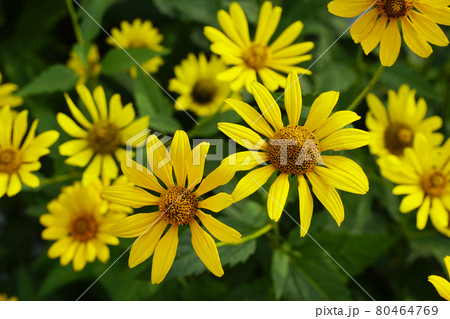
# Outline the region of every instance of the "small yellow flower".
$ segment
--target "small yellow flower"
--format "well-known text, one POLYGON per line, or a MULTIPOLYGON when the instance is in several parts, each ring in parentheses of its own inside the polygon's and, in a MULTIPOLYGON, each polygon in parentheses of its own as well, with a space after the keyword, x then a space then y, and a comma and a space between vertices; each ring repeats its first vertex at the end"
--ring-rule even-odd
MULTIPOLYGON (((141 19, 135 19, 131 24, 126 21, 121 21, 121 29, 113 28, 111 31, 111 35, 115 39, 107 38, 107 43, 116 47, 119 48, 121 47, 125 49, 130 48, 147 48, 154 51, 161 51, 165 48, 161 44, 163 39, 163 35, 159 33, 158 29, 153 27, 152 22, 149 20, 141 21, 141 19)), ((148 73, 156 73, 161 65, 163 64, 163 60, 161 56, 156 56, 140 64, 148 73)), ((133 66, 130 70, 130 74, 132 78, 137 78, 137 68, 133 66)))
POLYGON ((35 188, 41 185, 38 177, 31 173, 40 169, 41 165, 38 159, 50 152, 49 147, 55 143, 59 136, 58 132, 53 130, 44 132, 35 137, 38 120, 34 120, 29 132, 26 134, 28 127, 28 111, 25 110, 19 113, 13 113, 8 105, 0 109, 0 199, 5 194, 10 197, 19 193, 22 188, 22 183, 30 187, 35 188))
POLYGON ((18 298, 16 296, 8 297, 7 294, 3 293, 1 294, 0 295, 0 301, 18 301, 18 298))
MULTIPOLYGON (((218 74, 226 70, 226 65, 220 59, 213 55, 208 63, 204 54, 200 52, 198 60, 194 54, 190 53, 187 58, 181 62, 181 65, 176 66, 174 70, 176 78, 170 80, 169 85, 169 89, 174 92, 180 94, 175 105, 178 110, 182 110, 181 107, 187 110, 191 110, 200 116, 207 116, 215 114, 223 105, 223 100, 230 95, 231 90, 229 82, 218 81, 216 78, 218 74)), ((235 94, 237 99, 239 94, 235 94)))
POLYGON ((79 78, 78 83, 84 84, 90 78, 95 78, 100 73, 101 69, 101 64, 99 63, 100 57, 97 45, 93 44, 89 49, 87 57, 87 61, 88 65, 86 66, 79 57, 76 52, 72 50, 70 53, 70 57, 67 62, 67 66, 78 74, 79 78))
POLYGON ((416 103, 415 98, 416 90, 410 90, 409 85, 401 85, 397 94, 394 90, 388 90, 388 97, 387 110, 376 96, 370 92, 367 98, 367 103, 369 107, 369 111, 366 117, 366 124, 369 129, 371 137, 371 142, 369 145, 371 153, 381 157, 388 154, 402 156, 405 148, 412 146, 413 141, 415 134, 419 132, 424 133, 433 145, 440 145, 443 140, 443 134, 433 132, 442 126, 442 119, 438 116, 433 116, 425 118, 427 111, 427 105, 425 100, 421 97, 416 103))
POLYGON ((429 43, 439 46, 447 46, 449 42, 446 36, 437 24, 450 25, 449 1, 413 0, 333 0, 328 5, 329 12, 340 17, 351 18, 358 16, 374 4, 374 6, 357 20, 350 29, 350 33, 355 43, 361 43, 366 56, 380 44, 380 56, 381 64, 385 66, 393 66, 399 54, 402 40, 399 29, 400 24, 405 44, 419 56, 425 58, 429 57, 433 51, 429 43))
POLYGON ((311 59, 312 55, 303 55, 315 47, 313 42, 307 42, 292 44, 297 38, 303 29, 303 24, 299 21, 293 23, 274 41, 270 45, 268 44, 277 27, 280 20, 282 9, 277 6, 273 7, 271 2, 265 1, 261 8, 254 40, 250 39, 248 23, 244 12, 238 2, 233 2, 230 6, 230 14, 223 10, 218 11, 218 21, 225 34, 209 25, 205 27, 204 34, 212 43, 210 49, 221 57, 226 64, 234 66, 218 75, 219 80, 232 82, 231 89, 238 92, 244 85, 250 93, 250 84, 253 80, 257 80, 257 74, 269 91, 275 91, 279 87, 284 87, 287 78, 274 70, 284 73, 294 72, 312 74, 308 70, 295 66, 300 63, 311 59))
POLYGON ((93 183, 85 186, 77 182, 72 185, 65 187, 57 199, 51 201, 47 206, 49 214, 45 214, 40 217, 40 222, 45 228, 42 233, 42 238, 46 240, 56 240, 48 250, 48 254, 49 258, 60 258, 60 262, 63 267, 73 260, 73 270, 78 271, 83 269, 87 262, 93 262, 96 257, 103 263, 109 259, 110 253, 107 245, 116 245, 120 242, 117 238, 105 232, 104 229, 110 226, 125 216, 125 214, 107 211, 110 203, 101 198, 99 190, 93 183))
POLYGON ((11 83, 3 83, 2 85, 2 75, 0 72, 0 109, 5 106, 7 105, 11 107, 19 106, 23 103, 23 99, 22 98, 18 96, 14 96, 12 93, 18 89, 18 85, 11 83))
POLYGON ((369 134, 362 130, 351 128, 341 128, 361 118, 353 111, 340 111, 330 115, 339 98, 339 92, 332 91, 321 94, 313 103, 306 121, 303 125, 299 125, 300 116, 302 109, 302 98, 298 75, 292 71, 287 78, 284 98, 289 124, 285 126, 282 121, 280 108, 268 90, 258 82, 252 82, 252 92, 260 110, 261 114, 244 102, 230 99, 225 100, 247 123, 252 129, 237 124, 227 123, 218 123, 219 130, 250 151, 233 154, 229 159, 234 161, 238 166, 238 170, 249 170, 262 163, 268 165, 253 170, 240 180, 232 193, 233 201, 236 202, 252 194, 265 184, 276 171, 278 176, 270 188, 267 202, 268 216, 277 222, 281 216, 289 191, 289 175, 294 176, 298 179, 298 188, 300 207, 301 236, 305 236, 310 226, 313 210, 313 199, 306 178, 310 181, 313 193, 330 213, 339 226, 344 219, 344 208, 337 189, 358 194, 365 194, 369 188, 367 177, 357 163, 343 156, 321 154, 329 150, 338 151, 358 148, 369 143, 369 134), (268 143, 257 133, 262 134, 268 138, 268 143))
POLYGON ((128 140, 148 127, 149 117, 145 116, 135 121, 135 111, 131 102, 123 107, 119 94, 114 94, 111 98, 108 111, 104 89, 100 86, 94 89, 93 96, 84 85, 78 84, 76 89, 91 118, 90 122, 75 105, 70 97, 65 93, 65 97, 71 113, 81 127, 66 114, 58 113, 57 118, 59 124, 65 132, 75 139, 62 144, 59 148, 60 155, 70 156, 65 162, 71 166, 87 167, 83 174, 83 181, 92 181, 97 177, 115 179, 118 175, 118 167, 113 157, 114 156, 119 163, 125 156, 126 151, 123 147, 128 140))
MULTIPOLYGON (((447 140, 443 147, 435 149, 423 133, 416 133, 412 147, 405 148, 403 159, 390 154, 380 159, 379 163, 382 175, 393 183, 398 184, 393 190, 393 194, 398 195, 407 195, 402 201, 399 210, 403 213, 407 213, 418 208, 416 225, 419 230, 425 229, 429 215, 433 224, 438 230, 449 228, 450 198, 450 139, 447 140)), ((447 236, 450 235, 450 231, 447 231, 447 236)))
POLYGON ((219 240, 224 242, 239 243, 241 236, 238 232, 202 211, 206 209, 215 212, 219 212, 232 204, 232 199, 229 194, 221 193, 205 198, 199 198, 214 189, 227 183, 233 178, 235 171, 233 167, 222 164, 203 179, 205 159, 209 149, 209 144, 204 142, 191 149, 187 134, 183 131, 176 131, 171 145, 170 154, 156 136, 152 135, 148 138, 147 151, 150 167, 153 168, 153 173, 146 168, 129 159, 122 162, 122 170, 125 176, 138 187, 107 187, 101 195, 107 200, 136 208, 151 206, 157 206, 154 213, 142 213, 133 215, 124 219, 107 230, 116 237, 131 238, 138 237, 131 249, 129 259, 129 266, 133 268, 147 259, 153 254, 151 280, 153 284, 158 284, 165 278, 173 263, 176 254, 178 243, 178 227, 189 224, 192 235, 192 245, 200 259, 213 274, 219 277, 224 275, 215 241, 196 221, 196 216, 211 234, 219 240), (163 235, 164 231, 169 225, 167 232, 163 235), (175 173, 176 183, 173 177, 175 173))
MULTIPOLYGON (((433 284, 440 296, 448 301, 450 301, 450 282, 442 277, 434 275, 432 275, 428 277, 428 281, 433 284)), ((447 271, 450 276, 450 256, 446 256, 444 260, 447 270, 447 271)))
MULTIPOLYGON (((103 190, 107 187, 112 186, 134 186, 124 175, 120 175, 112 184, 111 181, 108 177, 104 180, 97 179, 92 182, 91 183, 101 195, 103 190)), ((133 210, 131 207, 123 205, 108 201, 108 208, 107 210, 111 213, 118 213, 125 217, 127 215, 133 212, 133 210)), ((83 185, 88 185, 89 183, 84 182, 83 185)))

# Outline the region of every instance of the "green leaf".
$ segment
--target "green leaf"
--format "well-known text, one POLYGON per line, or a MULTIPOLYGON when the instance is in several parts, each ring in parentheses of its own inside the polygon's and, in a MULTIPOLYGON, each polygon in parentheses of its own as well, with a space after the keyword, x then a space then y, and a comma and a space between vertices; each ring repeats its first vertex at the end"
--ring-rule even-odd
MULTIPOLYGON (((80 16, 81 23, 80 24, 81 33, 84 41, 89 43, 93 41, 97 36, 100 31, 102 31, 98 24, 102 25, 102 20, 104 15, 109 7, 118 0, 91 0, 90 1, 86 1, 81 4, 83 9, 79 8, 80 16)), ((74 7, 77 9, 78 6, 75 3, 74 7)))
POLYGON ((151 117, 149 126, 151 129, 161 133, 173 133, 177 130, 181 130, 182 129, 180 124, 175 118, 165 115, 160 114, 156 114, 151 117))
POLYGON ((115 48, 108 51, 101 62, 102 66, 101 72, 104 74, 112 74, 125 71, 132 67, 139 67, 136 62, 140 64, 156 56, 164 55, 168 53, 168 51, 156 51, 150 50, 146 48, 127 48, 126 51, 119 49, 115 48))
POLYGON ((289 266, 290 258, 287 254, 280 250, 274 250, 272 255, 271 272, 272 281, 274 286, 275 296, 276 299, 280 299, 283 293, 289 272, 289 266))
POLYGON ((65 66, 61 64, 57 64, 50 67, 17 92, 17 95, 24 96, 28 96, 38 94, 59 92, 63 91, 67 91, 73 88, 77 82, 78 76, 75 72, 65 66))
POLYGON ((342 92, 348 90, 355 84, 356 80, 356 74, 353 68, 343 64, 334 62, 328 65, 325 72, 325 70, 317 74, 316 75, 316 80, 319 93, 320 92, 328 91, 333 90, 342 92))

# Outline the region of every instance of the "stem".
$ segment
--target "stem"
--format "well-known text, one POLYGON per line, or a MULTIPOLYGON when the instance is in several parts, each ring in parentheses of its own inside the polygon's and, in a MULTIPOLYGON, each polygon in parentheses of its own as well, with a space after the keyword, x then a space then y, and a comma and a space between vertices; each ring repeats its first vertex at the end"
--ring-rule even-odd
POLYGON ((218 247, 220 247, 230 245, 237 245, 242 244, 246 242, 257 238, 263 235, 269 231, 274 227, 273 223, 269 223, 271 224, 267 224, 263 227, 259 229, 253 233, 243 237, 242 238, 241 242, 237 243, 231 243, 219 242, 215 245, 218 247))
POLYGON ((358 105, 361 101, 372 89, 379 79, 384 69, 384 66, 380 65, 376 72, 370 81, 360 94, 356 97, 347 109, 348 110, 353 111, 358 105))
POLYGON ((73 5, 73 1, 71 0, 66 0, 66 4, 71 18, 75 34, 76 37, 79 44, 82 45, 84 44, 83 38, 81 33, 80 24, 79 26, 77 15, 75 9, 73 5))

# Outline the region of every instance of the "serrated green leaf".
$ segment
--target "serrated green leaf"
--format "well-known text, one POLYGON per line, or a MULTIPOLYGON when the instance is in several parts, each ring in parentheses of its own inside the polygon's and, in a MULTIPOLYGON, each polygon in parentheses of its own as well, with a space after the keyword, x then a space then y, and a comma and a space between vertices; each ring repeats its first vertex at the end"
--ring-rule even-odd
POLYGON ((73 88, 77 82, 78 76, 75 72, 65 66, 61 64, 55 64, 47 69, 16 93, 18 95, 23 96, 27 96, 46 93, 52 93, 56 92, 67 91, 73 88))

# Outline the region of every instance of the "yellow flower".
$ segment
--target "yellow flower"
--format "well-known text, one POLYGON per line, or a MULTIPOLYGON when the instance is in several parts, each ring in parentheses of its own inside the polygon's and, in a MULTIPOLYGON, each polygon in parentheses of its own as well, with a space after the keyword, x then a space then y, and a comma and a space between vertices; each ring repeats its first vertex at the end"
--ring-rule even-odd
POLYGON ((362 130, 351 128, 341 128, 361 118, 353 111, 340 111, 330 115, 339 98, 339 92, 332 91, 321 94, 312 105, 305 123, 301 126, 299 122, 302 106, 302 98, 298 75, 292 71, 287 78, 284 100, 289 122, 287 126, 283 124, 280 108, 267 89, 257 82, 252 82, 252 92, 260 110, 261 114, 244 102, 230 99, 225 100, 248 124, 252 129, 237 124, 227 123, 218 123, 219 130, 249 150, 232 155, 229 159, 238 165, 238 170, 248 170, 262 163, 268 164, 252 171, 240 180, 232 193, 233 201, 236 202, 259 190, 276 171, 278 176, 270 188, 267 202, 268 214, 271 219, 278 221, 285 205, 290 187, 289 176, 295 175, 298 180, 298 188, 300 207, 301 236, 305 236, 310 226, 313 210, 313 201, 306 177, 310 181, 313 193, 330 213, 339 226, 344 219, 344 209, 340 197, 335 188, 358 194, 365 194, 369 188, 367 178, 359 165, 343 156, 322 155, 321 153, 331 150, 338 151, 353 149, 369 144, 369 134, 362 130), (258 133, 262 134, 268 138, 268 142, 264 141, 258 133))
POLYGON ((246 17, 238 2, 233 2, 230 6, 230 14, 223 10, 218 11, 218 21, 225 34, 210 26, 205 27, 204 34, 211 42, 211 51, 219 55, 227 65, 235 65, 217 76, 219 80, 232 82, 231 89, 238 92, 244 85, 250 93, 250 84, 253 80, 257 80, 257 74, 267 88, 271 91, 275 91, 279 87, 284 87, 287 78, 274 70, 284 73, 294 72, 312 74, 308 70, 295 66, 299 63, 310 60, 312 55, 303 55, 311 50, 315 45, 311 42, 307 42, 292 44, 297 38, 303 29, 303 24, 299 21, 293 23, 274 41, 269 45, 269 41, 277 27, 281 16, 282 8, 277 6, 273 7, 271 2, 265 1, 261 8, 254 40, 250 40, 249 30, 246 17))
POLYGON ((9 106, 5 106, 0 111, 0 199, 5 194, 10 197, 16 195, 22 189, 22 183, 30 187, 35 188, 39 186, 40 182, 37 176, 31 173, 40 169, 41 165, 38 159, 50 152, 49 147, 55 143, 59 136, 58 132, 53 130, 44 132, 35 137, 38 120, 34 120, 26 137, 25 137, 28 126, 28 110, 17 113, 11 111, 9 106))
POLYGON ((83 174, 83 180, 90 182, 101 175, 103 179, 107 178, 114 179, 118 176, 118 167, 112 155, 120 162, 125 156, 126 150, 122 147, 128 140, 148 127, 149 119, 147 115, 135 121, 135 111, 131 102, 123 107, 119 94, 114 94, 111 98, 108 112, 107 102, 103 88, 99 86, 95 89, 92 95, 84 85, 78 84, 76 89, 91 118, 90 122, 75 105, 70 97, 65 93, 65 97, 71 113, 81 127, 67 115, 62 113, 57 113, 57 121, 64 131, 75 139, 62 144, 59 148, 60 155, 70 156, 65 162, 71 166, 87 167, 83 174))
POLYGON ((48 250, 48 254, 49 258, 60 258, 60 262, 63 267, 73 260, 73 270, 78 271, 83 269, 87 262, 93 262, 96 257, 103 263, 109 259, 110 253, 107 245, 116 245, 120 242, 117 238, 105 232, 104 229, 110 226, 125 216, 116 212, 110 213, 108 210, 109 203, 101 198, 100 194, 97 188, 93 183, 85 186, 76 181, 73 185, 65 187, 57 199, 51 201, 47 206, 49 214, 45 214, 40 217, 40 222, 45 228, 42 233, 42 238, 46 240, 56 240, 48 250))
POLYGON ((443 139, 443 134, 433 132, 442 126, 442 119, 438 116, 432 116, 425 119, 427 111, 427 105, 425 100, 421 97, 416 104, 415 97, 416 90, 410 90, 409 85, 401 85, 397 94, 394 90, 388 90, 388 99, 387 110, 376 96, 371 93, 367 96, 367 103, 369 107, 369 111, 366 117, 366 124, 369 129, 371 137, 371 142, 369 145, 371 153, 381 157, 388 154, 402 156, 405 148, 412 145, 415 134, 419 132, 424 133, 434 146, 442 143, 443 139))
POLYGON ((379 160, 382 175, 393 183, 398 184, 393 190, 393 194, 398 195, 407 195, 402 201, 399 210, 403 213, 407 213, 418 208, 416 225, 419 230, 425 229, 429 215, 436 228, 448 228, 449 223, 450 201, 450 139, 448 139, 442 148, 434 148, 425 135, 418 132, 415 136, 412 147, 405 148, 403 158, 401 159, 393 155, 387 155, 379 160))
MULTIPOLYGON (((440 296, 448 301, 450 301, 450 282, 447 280, 439 276, 433 275, 432 275, 428 277, 428 281, 432 283, 439 294, 440 296)), ((446 256, 444 260, 447 270, 450 276, 450 256, 446 256)))
POLYGON ((375 2, 374 7, 359 18, 350 29, 350 33, 355 43, 361 43, 366 56, 380 44, 380 61, 383 66, 393 66, 399 54, 402 40, 399 29, 400 24, 404 41, 409 48, 420 57, 427 58, 433 51, 429 43, 439 46, 447 46, 449 42, 444 33, 437 24, 450 25, 450 12, 448 8, 448 1, 432 0, 380 0, 376 1, 370 0, 333 0, 328 5, 328 10, 335 15, 348 18, 357 17, 371 6, 375 2))
POLYGON ((90 78, 95 78, 100 72, 101 68, 101 64, 99 63, 100 57, 99 53, 98 48, 94 43, 89 49, 87 56, 87 60, 88 66, 85 65, 79 57, 76 52, 72 50, 70 53, 70 57, 67 62, 67 66, 74 71, 79 75, 79 79, 78 83, 84 84, 90 78))
MULTIPOLYGON (((109 186, 134 186, 124 175, 120 175, 112 184, 110 179, 108 177, 104 180, 97 179, 90 183, 96 188, 97 192, 101 194, 104 189, 109 186)), ((133 210, 131 207, 123 205, 108 201, 108 211, 111 213, 117 213, 122 214, 123 217, 133 212, 133 210)), ((84 182, 83 185, 88 185, 89 183, 84 182)))
MULTIPOLYGON (((178 110, 182 110, 181 107, 187 110, 191 110, 200 116, 208 116, 217 113, 223 104, 223 100, 228 97, 231 91, 229 82, 218 81, 216 78, 218 74, 226 70, 226 66, 220 59, 213 55, 208 63, 204 54, 200 52, 198 60, 194 54, 190 53, 187 59, 183 60, 180 65, 176 66, 174 70, 176 77, 170 80, 169 85, 170 90, 180 94, 175 105, 178 110)), ((235 94, 237 99, 239 94, 235 94)))
POLYGON ((18 85, 11 83, 5 83, 1 84, 2 82, 2 75, 0 72, 0 109, 5 106, 7 105, 11 107, 19 106, 23 103, 23 99, 22 98, 18 96, 14 96, 12 93, 18 89, 18 85))
POLYGON ((18 298, 16 296, 8 297, 7 294, 3 293, 1 294, 0 295, 0 301, 18 301, 18 298))
MULTIPOLYGON (((163 38, 158 29, 153 27, 151 20, 146 20, 143 22, 139 19, 135 19, 131 24, 126 21, 121 21, 121 30, 114 28, 111 31, 111 35, 115 39, 107 38, 107 43, 116 47, 119 48, 121 47, 125 49, 130 48, 147 48, 154 51, 161 51, 165 48, 160 43, 162 42, 163 38)), ((156 56, 140 64, 148 73, 156 73, 161 65, 163 64, 163 60, 161 56, 156 56)), ((132 78, 137 78, 137 68, 133 66, 130 70, 130 74, 132 78)))
POLYGON ((177 131, 174 136, 169 154, 165 147, 154 134, 148 138, 147 151, 150 167, 153 168, 153 173, 146 168, 129 159, 122 162, 122 170, 125 176, 138 187, 110 187, 105 189, 102 194, 105 199, 135 208, 151 206, 157 206, 156 212, 135 214, 122 220, 108 230, 114 236, 126 238, 138 237, 131 249, 129 259, 129 267, 134 267, 146 260, 153 254, 151 280, 153 284, 161 283, 172 266, 176 254, 178 242, 178 227, 189 224, 192 235, 192 245, 200 259, 213 274, 219 277, 224 274, 215 241, 198 223, 195 218, 196 216, 206 229, 219 240, 224 242, 239 243, 241 236, 238 232, 217 220, 209 214, 203 213, 204 209, 219 212, 232 204, 232 199, 229 194, 221 193, 205 198, 199 198, 210 191, 229 182, 233 178, 235 171, 233 167, 223 164, 210 173, 207 177, 203 178, 205 159, 209 149, 209 144, 205 142, 197 145, 192 151, 187 134, 183 131, 177 131), (167 232, 163 235, 164 231, 169 225, 167 232), (176 178, 176 183, 173 177, 173 171, 176 178))

